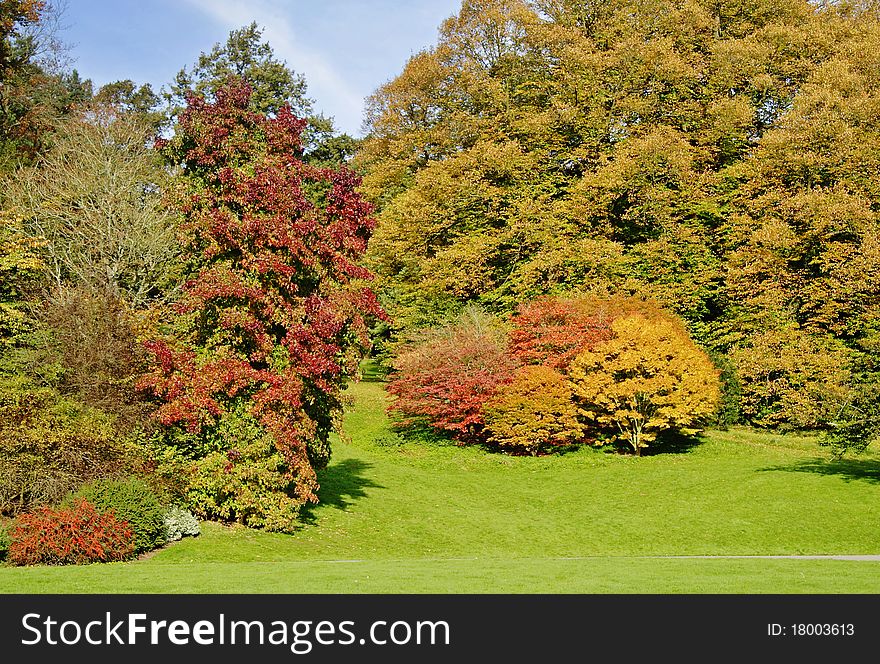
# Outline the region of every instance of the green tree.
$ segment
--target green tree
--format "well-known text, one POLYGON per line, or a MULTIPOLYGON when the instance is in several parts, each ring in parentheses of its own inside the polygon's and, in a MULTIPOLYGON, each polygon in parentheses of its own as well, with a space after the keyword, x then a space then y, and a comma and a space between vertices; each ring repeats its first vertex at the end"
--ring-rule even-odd
POLYGON ((313 101, 306 96, 307 85, 303 76, 292 71, 285 62, 277 60, 271 46, 262 40, 262 29, 254 22, 247 26, 231 31, 225 44, 215 44, 209 53, 202 53, 189 71, 185 67, 179 71, 166 96, 172 107, 172 114, 176 117, 186 107, 186 94, 193 92, 212 101, 218 90, 229 82, 229 78, 246 80, 253 88, 250 107, 253 111, 263 114, 274 114, 285 104, 289 104, 294 113, 302 118, 312 112, 313 101))
POLYGON ((182 68, 164 96, 170 105, 169 113, 173 121, 185 107, 187 94, 201 95, 210 101, 223 86, 243 80, 253 89, 250 105, 252 111, 266 115, 274 115, 286 104, 296 116, 307 119, 308 124, 303 134, 303 148, 307 162, 320 166, 335 167, 349 160, 354 153, 358 142, 346 134, 339 134, 334 128, 332 119, 314 111, 314 101, 307 96, 307 84, 304 76, 293 71, 286 62, 278 60, 270 44, 263 40, 263 30, 255 22, 231 31, 226 42, 215 44, 210 52, 201 54, 192 69, 182 68))

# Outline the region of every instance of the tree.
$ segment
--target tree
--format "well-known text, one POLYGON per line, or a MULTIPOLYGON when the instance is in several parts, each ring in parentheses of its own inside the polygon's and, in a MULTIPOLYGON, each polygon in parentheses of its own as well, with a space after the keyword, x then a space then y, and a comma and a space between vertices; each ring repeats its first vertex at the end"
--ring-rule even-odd
POLYGON ((578 356, 571 365, 569 374, 581 412, 588 420, 613 431, 616 439, 626 442, 638 456, 661 431, 673 430, 688 434, 697 433, 700 422, 712 415, 720 401, 718 373, 707 356, 693 344, 682 325, 674 320, 649 320, 641 316, 627 316, 612 322, 613 337, 578 356))
POLYGON ((0 169, 10 170, 22 164, 31 163, 47 146, 57 121, 68 114, 76 105, 88 99, 91 94, 91 83, 80 79, 75 70, 69 73, 65 71, 64 47, 57 38, 58 22, 63 8, 61 4, 40 0, 1 0, 0 5, 0 169))
POLYGON ((178 73, 165 96, 170 106, 169 112, 172 121, 179 116, 185 106, 187 95, 194 94, 213 100, 218 90, 230 83, 243 79, 253 88, 249 110, 266 115, 274 115, 285 105, 289 106, 295 115, 308 121, 301 137, 305 160, 318 166, 335 167, 349 160, 354 153, 358 141, 345 134, 338 134, 334 128, 332 119, 314 111, 314 101, 307 97, 307 84, 305 78, 291 69, 286 62, 278 60, 270 44, 263 40, 263 30, 255 22, 231 31, 225 44, 218 43, 207 53, 201 53, 196 64, 188 71, 185 67, 178 73))
POLYGON ((578 409, 573 400, 571 385, 564 375, 547 366, 523 366, 510 383, 502 388, 496 396, 485 403, 483 408, 488 441, 507 451, 535 455, 549 451, 556 447, 575 444, 583 437, 584 429, 578 417, 578 409))
POLYGON ((245 79, 253 88, 249 103, 250 110, 265 115, 274 115, 286 104, 297 117, 304 117, 312 112, 313 101, 306 97, 307 84, 303 76, 292 71, 285 62, 277 60, 271 46, 262 40, 262 29, 254 22, 247 26, 231 31, 225 44, 215 44, 209 53, 201 53, 196 64, 188 72, 185 67, 178 73, 166 96, 172 106, 172 114, 177 117, 186 107, 187 95, 194 93, 211 101, 215 99, 217 92, 232 80, 245 79))
POLYGON ((105 84, 95 93, 92 102, 112 108, 119 114, 135 114, 156 133, 167 123, 167 117, 159 108, 161 100, 148 83, 138 86, 130 79, 126 79, 105 84))
POLYGON ((135 307, 140 307, 162 295, 163 286, 169 285, 169 270, 179 249, 175 233, 176 220, 161 202, 167 179, 158 155, 150 147, 152 130, 136 115, 118 114, 114 107, 98 104, 64 121, 51 150, 33 166, 24 168, 5 180, 6 203, 21 217, 21 225, 30 237, 42 239, 44 257, 55 295, 61 295, 67 287, 80 287, 121 299, 135 307))
MULTIPOLYGON (((252 111, 250 86, 243 82, 217 90, 212 101, 192 95, 180 116, 173 139, 157 143, 170 162, 182 169, 175 203, 183 216, 187 278, 176 306, 179 315, 167 337, 149 343, 156 363, 143 385, 160 400, 158 420, 169 429, 169 440, 196 461, 220 450, 231 465, 261 462, 235 448, 235 439, 214 435, 230 418, 264 428, 281 458, 285 490, 274 494, 286 515, 265 526, 288 530, 303 503, 317 501, 316 471, 329 463, 329 435, 343 408, 340 393, 368 344, 366 319, 384 316, 366 282, 372 276, 358 265, 373 227, 372 208, 355 190, 360 180, 351 170, 317 168, 299 160, 304 122, 286 105, 270 116, 252 111)), ((258 480, 242 472, 243 481, 258 480)))

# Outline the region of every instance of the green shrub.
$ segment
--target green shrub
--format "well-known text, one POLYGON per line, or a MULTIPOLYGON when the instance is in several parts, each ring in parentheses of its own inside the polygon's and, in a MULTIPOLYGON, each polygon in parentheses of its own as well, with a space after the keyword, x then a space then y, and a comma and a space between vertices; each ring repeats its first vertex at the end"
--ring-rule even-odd
POLYGON ((185 536, 198 536, 200 532, 199 522, 191 512, 178 506, 172 506, 165 512, 165 523, 168 541, 176 541, 185 536))
POLYGON ((275 448, 271 438, 267 433, 264 439, 242 445, 224 452, 213 452, 196 462, 196 472, 190 485, 189 503, 195 513, 204 518, 237 522, 251 527, 280 532, 292 532, 297 529, 301 502, 295 496, 296 484, 282 456, 275 448))
POLYGON ((6 559, 11 541, 9 531, 6 525, 0 525, 0 562, 6 559))
POLYGON ((167 532, 165 522, 165 510, 158 498, 149 486, 142 480, 135 478, 127 478, 120 480, 100 480, 81 487, 72 497, 84 499, 93 504, 99 511, 106 512, 112 510, 117 518, 128 522, 135 534, 135 552, 140 553, 157 548, 167 542, 167 532))
POLYGON ((137 453, 125 438, 117 435, 113 417, 61 396, 54 389, 36 386, 23 376, 15 377, 0 375, 0 514, 14 515, 40 505, 57 503, 67 494, 87 482, 104 477, 123 474, 137 462, 137 453))
POLYGON ((572 390, 567 379, 552 368, 544 366, 526 366, 520 370, 510 385, 506 386, 498 395, 484 406, 484 414, 490 442, 508 452, 534 455, 551 451, 556 447, 574 444, 583 437, 583 429, 578 418, 578 410, 573 400, 572 390))

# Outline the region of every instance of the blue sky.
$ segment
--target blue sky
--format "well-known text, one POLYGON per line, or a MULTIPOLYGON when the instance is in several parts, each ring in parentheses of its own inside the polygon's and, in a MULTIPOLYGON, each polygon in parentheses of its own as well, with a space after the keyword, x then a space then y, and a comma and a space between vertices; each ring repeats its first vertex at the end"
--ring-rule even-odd
POLYGON ((191 66, 202 51, 209 51, 215 43, 226 41, 229 31, 255 21, 265 29, 263 34, 280 60, 285 60, 294 71, 305 75, 316 109, 335 118, 337 127, 353 135, 360 135, 364 99, 384 82, 397 75, 411 55, 435 43, 439 24, 458 10, 461 0, 246 0, 68 0, 63 22, 62 40, 72 46, 73 65, 81 75, 100 85, 114 80, 131 79, 138 83, 150 83, 157 90, 169 82, 183 66, 191 66))

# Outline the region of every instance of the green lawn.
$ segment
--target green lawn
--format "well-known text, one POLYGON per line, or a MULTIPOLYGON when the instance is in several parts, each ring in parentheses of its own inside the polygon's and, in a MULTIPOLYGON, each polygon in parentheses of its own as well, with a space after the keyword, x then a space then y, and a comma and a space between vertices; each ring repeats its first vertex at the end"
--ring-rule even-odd
POLYGON ((351 442, 335 442, 333 464, 321 476, 321 505, 311 511, 308 525, 292 537, 204 523, 202 536, 175 544, 144 560, 131 563, 60 568, 0 568, 0 592, 441 592, 483 592, 820 593, 880 592, 880 563, 826 560, 668 559, 654 556, 707 555, 880 554, 880 456, 872 454, 846 462, 827 462, 813 440, 791 436, 773 436, 742 430, 709 433, 700 444, 639 459, 589 449, 549 458, 514 458, 447 444, 396 441, 389 433, 381 383, 365 382, 351 388, 357 402, 345 421, 351 442))

